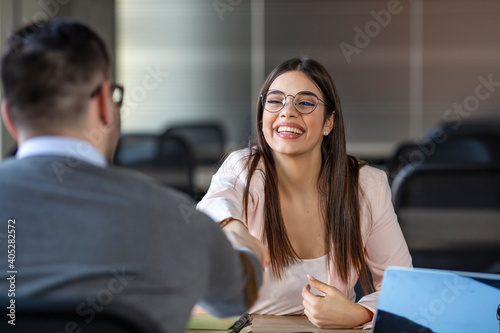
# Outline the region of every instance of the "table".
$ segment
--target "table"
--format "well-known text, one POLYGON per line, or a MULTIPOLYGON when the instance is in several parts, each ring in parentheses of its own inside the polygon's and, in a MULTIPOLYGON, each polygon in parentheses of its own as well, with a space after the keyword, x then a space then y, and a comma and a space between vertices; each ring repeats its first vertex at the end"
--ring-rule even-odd
MULTIPOLYGON (((356 329, 320 329, 310 323, 306 316, 279 316, 253 315, 252 333, 292 333, 297 332, 332 333, 346 333, 365 332, 369 332, 368 330, 356 329)), ((188 330, 185 333, 198 333, 225 332, 223 331, 189 330, 188 330)))

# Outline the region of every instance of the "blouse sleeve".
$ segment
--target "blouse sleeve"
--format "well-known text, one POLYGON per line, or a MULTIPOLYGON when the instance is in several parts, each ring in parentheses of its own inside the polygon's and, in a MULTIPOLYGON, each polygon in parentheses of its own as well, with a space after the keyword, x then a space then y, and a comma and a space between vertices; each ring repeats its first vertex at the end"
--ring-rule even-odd
POLYGON ((213 177, 209 188, 205 196, 197 205, 197 209, 206 214, 214 220, 218 222, 230 217, 243 221, 243 210, 242 199, 246 183, 246 173, 244 169, 245 161, 248 155, 241 150, 230 154, 213 177))
MULTIPOLYGON (((365 199, 368 204, 367 210, 363 213, 369 221, 371 216, 371 222, 366 223, 367 227, 365 235, 365 250, 367 262, 372 275, 375 292, 361 298, 358 303, 363 306, 374 312, 376 310, 384 272, 388 266, 412 267, 412 260, 407 245, 400 227, 392 204, 390 187, 388 183, 386 174, 382 171, 373 168, 369 168, 371 172, 364 180, 366 181, 364 188, 365 199)), ((364 328, 368 328, 372 323, 364 324, 364 328)))

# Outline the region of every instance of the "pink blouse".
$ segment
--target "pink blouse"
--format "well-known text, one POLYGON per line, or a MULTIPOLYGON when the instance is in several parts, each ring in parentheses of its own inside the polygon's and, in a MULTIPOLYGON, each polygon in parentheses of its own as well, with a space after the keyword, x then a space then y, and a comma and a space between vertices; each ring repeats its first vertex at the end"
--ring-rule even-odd
MULTIPOLYGON (((359 182, 365 196, 361 203, 361 222, 362 238, 366 255, 366 261, 372 274, 375 292, 361 298, 358 303, 372 311, 376 310, 383 274, 388 266, 412 267, 412 261, 404 238, 391 202, 391 193, 385 172, 369 166, 364 166, 360 169, 359 182)), ((264 166, 262 162, 252 178, 249 191, 248 221, 244 217, 242 200, 247 176, 246 161, 249 155, 249 149, 244 149, 232 153, 225 161, 213 177, 209 190, 205 196, 198 204, 197 209, 203 212, 216 221, 221 221, 226 218, 231 217, 241 220, 245 224, 252 235, 262 240, 264 220, 264 166)), ((358 279, 356 272, 352 269, 348 284, 343 283, 335 270, 334 265, 330 265, 330 269, 326 283, 339 289, 345 296, 354 301, 355 297, 354 287, 358 279)), ((366 323, 363 327, 368 328, 372 323, 366 323)))

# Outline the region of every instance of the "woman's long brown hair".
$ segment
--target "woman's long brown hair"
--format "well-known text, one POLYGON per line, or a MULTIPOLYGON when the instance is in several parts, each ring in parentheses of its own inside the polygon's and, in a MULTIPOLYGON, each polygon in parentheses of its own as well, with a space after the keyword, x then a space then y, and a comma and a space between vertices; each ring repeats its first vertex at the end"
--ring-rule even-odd
MULTIPOLYGON (((354 268, 359 275, 361 284, 365 293, 373 291, 366 265, 364 248, 362 240, 360 222, 360 198, 362 192, 359 186, 359 170, 364 164, 354 157, 347 154, 343 117, 339 97, 332 79, 324 67, 316 61, 308 58, 292 58, 277 66, 270 74, 263 85, 260 94, 264 94, 277 77, 288 71, 300 71, 308 76, 322 92, 325 103, 325 120, 334 113, 334 127, 331 133, 324 137, 322 144, 322 161, 318 184, 322 199, 320 205, 325 220, 326 244, 329 266, 332 259, 339 276, 344 283, 348 284, 350 269, 354 268)), ((299 259, 291 244, 285 229, 281 210, 276 169, 272 151, 265 139, 262 130, 263 108, 259 98, 257 105, 257 119, 256 123, 257 145, 251 148, 251 154, 248 160, 248 174, 243 200, 245 218, 248 219, 249 190, 250 181, 262 159, 265 167, 265 186, 264 239, 269 249, 273 274, 280 279, 285 268, 299 259)))

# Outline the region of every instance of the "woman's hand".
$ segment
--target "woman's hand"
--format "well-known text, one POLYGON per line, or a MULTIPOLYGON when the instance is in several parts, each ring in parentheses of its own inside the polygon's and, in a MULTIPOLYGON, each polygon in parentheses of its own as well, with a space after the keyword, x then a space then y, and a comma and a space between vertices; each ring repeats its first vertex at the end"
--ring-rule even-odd
POLYGON ((234 219, 225 226, 222 229, 231 243, 235 248, 247 247, 259 258, 262 264, 264 271, 269 266, 270 260, 269 255, 266 248, 262 242, 256 238, 251 235, 241 221, 234 219))
POLYGON ((304 312, 310 321, 316 326, 320 328, 352 328, 363 324, 371 320, 373 316, 372 312, 360 305, 353 302, 346 297, 336 288, 317 280, 313 277, 308 275, 309 284, 304 287, 302 293, 303 298, 304 312), (310 292, 311 286, 324 293, 324 296, 315 295, 310 292))

